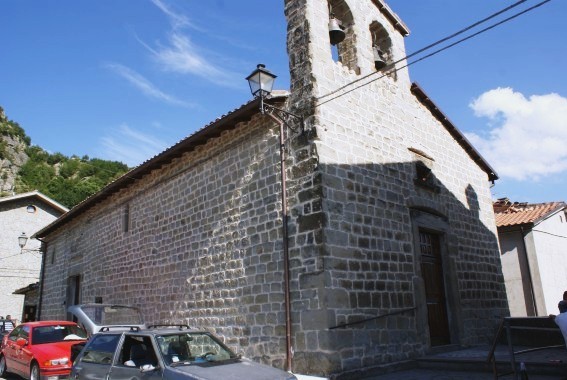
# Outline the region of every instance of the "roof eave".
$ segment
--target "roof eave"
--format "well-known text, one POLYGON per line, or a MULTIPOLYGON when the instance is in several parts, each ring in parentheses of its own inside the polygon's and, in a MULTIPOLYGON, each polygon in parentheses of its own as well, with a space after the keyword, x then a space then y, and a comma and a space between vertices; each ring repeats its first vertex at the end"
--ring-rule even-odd
POLYGON ((411 91, 421 103, 425 105, 429 110, 445 127, 453 137, 476 163, 481 168, 486 172, 490 181, 493 182, 499 178, 495 170, 491 166, 474 147, 464 135, 449 119, 437 106, 417 83, 412 83, 411 87, 411 91))
POLYGON ((376 6, 394 27, 401 35, 405 37, 409 35, 410 31, 406 24, 402 20, 383 0, 372 0, 376 6))
POLYGON ((509 224, 497 226, 497 230, 500 232, 507 232, 516 231, 519 229, 523 231, 524 228, 530 229, 530 230, 534 227, 534 223, 530 222, 524 222, 520 223, 514 224, 509 224))
POLYGON ((69 210, 68 208, 56 201, 50 198, 38 191, 36 190, 30 192, 22 193, 11 196, 0 198, 0 203, 6 203, 11 201, 29 198, 37 198, 41 200, 45 203, 62 213, 68 212, 69 210))
MULTIPOLYGON (((84 200, 66 213, 47 226, 35 233, 31 238, 44 238, 52 232, 74 219, 77 216, 100 203, 114 194, 127 187, 133 183, 141 179, 152 171, 160 168, 168 164, 185 153, 194 149, 198 146, 202 145, 212 138, 219 137, 222 132, 236 128, 237 123, 248 121, 259 112, 260 100, 256 98, 245 104, 239 108, 212 122, 196 132, 135 168, 131 170, 106 186, 98 192, 84 200)), ((288 96, 287 92, 283 93, 274 91, 274 96, 265 100, 265 102, 277 104, 285 102, 288 96)))
POLYGON ((563 204, 559 203, 555 208, 551 210, 547 213, 539 218, 533 221, 534 226, 538 224, 556 214, 567 208, 567 206, 564 202, 563 204))

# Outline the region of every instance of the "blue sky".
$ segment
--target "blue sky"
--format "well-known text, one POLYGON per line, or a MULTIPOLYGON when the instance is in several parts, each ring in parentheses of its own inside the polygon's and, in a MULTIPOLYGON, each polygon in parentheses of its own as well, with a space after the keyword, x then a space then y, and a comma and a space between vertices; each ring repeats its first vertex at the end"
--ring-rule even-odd
MULTIPOLYGON (((289 78, 285 39, 286 28, 282 0, 122 0, 0 0, 3 28, 0 38, 0 103, 9 118, 20 123, 34 143, 51 152, 116 160, 135 166, 250 99, 249 88, 244 78, 261 62, 278 75, 276 87, 288 89, 289 78)), ((410 74, 498 172, 500 179, 492 189, 494 198, 507 197, 514 201, 540 202, 567 200, 567 33, 563 26, 567 8, 567 0, 553 0, 531 12, 435 56, 411 66, 410 74)), ((499 0, 389 0, 388 4, 412 30, 406 41, 406 52, 411 53, 516 2, 499 0)), ((529 0, 505 15, 510 16, 541 1, 529 0)))

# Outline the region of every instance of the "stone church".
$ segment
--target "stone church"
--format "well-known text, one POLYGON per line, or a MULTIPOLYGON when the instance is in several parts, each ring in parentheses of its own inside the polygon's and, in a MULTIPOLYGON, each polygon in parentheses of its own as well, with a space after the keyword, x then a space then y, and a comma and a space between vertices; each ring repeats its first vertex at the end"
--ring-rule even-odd
POLYGON ((403 69, 407 27, 382 0, 285 0, 291 87, 289 93, 273 93, 265 103, 302 117, 305 131, 294 118, 281 119, 261 111, 258 98, 230 112, 115 181, 36 234, 46 242, 40 318, 66 318, 66 305, 93 302, 128 304, 140 307, 148 323, 183 323, 217 332, 230 347, 257 361, 299 373, 336 378, 350 378, 375 367, 411 360, 437 347, 488 344, 501 317, 509 314, 500 261, 490 187, 498 175, 419 86, 411 83, 407 69, 403 69), (280 125, 286 133, 282 176, 280 157, 280 125), (342 40, 331 40, 330 25, 342 40))

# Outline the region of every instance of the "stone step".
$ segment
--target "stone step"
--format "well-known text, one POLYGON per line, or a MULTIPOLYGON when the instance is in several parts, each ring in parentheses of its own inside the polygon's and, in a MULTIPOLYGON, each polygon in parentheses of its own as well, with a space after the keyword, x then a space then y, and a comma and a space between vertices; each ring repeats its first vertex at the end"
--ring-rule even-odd
MULTIPOLYGON (((435 353, 417 359, 417 367, 423 369, 428 369, 452 371, 458 371, 493 372, 492 364, 487 361, 488 354, 488 350, 481 350, 469 349, 435 353)), ((516 355, 516 365, 519 370, 520 363, 524 361, 528 374, 539 375, 563 375, 567 374, 567 349, 562 349, 552 349, 533 352, 520 355, 516 355)), ((496 367, 499 374, 509 373, 512 372, 512 365, 510 361, 510 357, 504 347, 497 352, 496 359, 496 367)))

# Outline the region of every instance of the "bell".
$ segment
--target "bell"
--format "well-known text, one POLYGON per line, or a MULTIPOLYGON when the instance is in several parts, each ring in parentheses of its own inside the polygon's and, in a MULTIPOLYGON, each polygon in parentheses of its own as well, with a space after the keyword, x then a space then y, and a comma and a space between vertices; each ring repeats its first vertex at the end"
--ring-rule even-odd
POLYGON ((384 53, 380 50, 378 46, 374 46, 373 49, 374 61, 376 70, 379 71, 385 67, 387 65, 384 59, 384 53))
POLYGON ((339 20, 333 17, 331 17, 329 23, 329 31, 330 41, 332 45, 335 45, 341 42, 345 39, 346 35, 341 26, 339 20))

